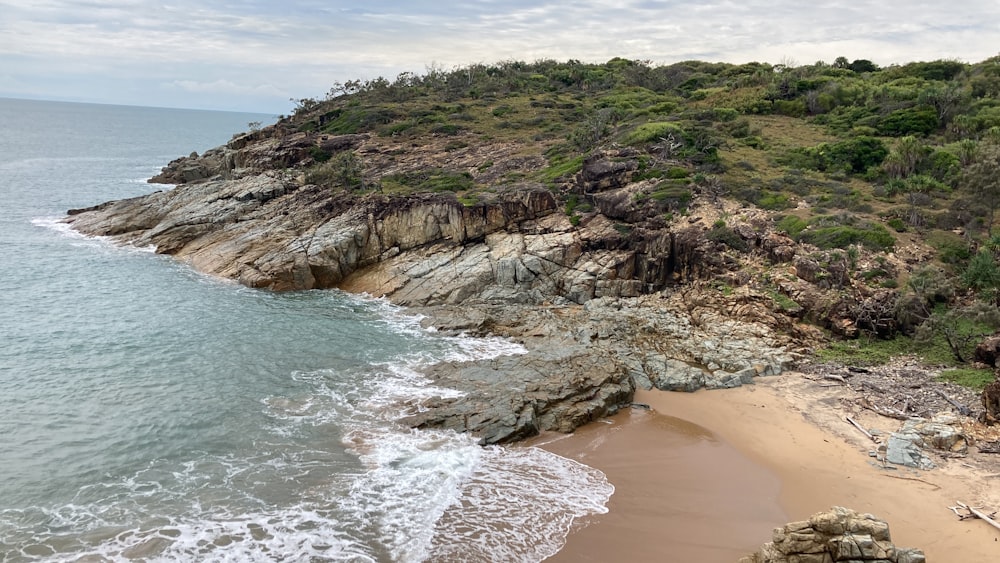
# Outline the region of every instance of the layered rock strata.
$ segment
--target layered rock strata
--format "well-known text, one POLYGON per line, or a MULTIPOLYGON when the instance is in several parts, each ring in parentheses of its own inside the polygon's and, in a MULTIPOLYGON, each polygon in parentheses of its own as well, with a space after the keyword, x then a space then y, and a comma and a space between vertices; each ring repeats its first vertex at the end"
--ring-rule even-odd
POLYGON ((896 547, 891 541, 888 523, 869 514, 860 514, 842 507, 835 507, 829 511, 815 514, 809 520, 791 523, 774 530, 772 541, 764 545, 757 553, 742 559, 740 563, 826 563, 849 562, 898 563, 924 563, 926 559, 921 550, 896 547))

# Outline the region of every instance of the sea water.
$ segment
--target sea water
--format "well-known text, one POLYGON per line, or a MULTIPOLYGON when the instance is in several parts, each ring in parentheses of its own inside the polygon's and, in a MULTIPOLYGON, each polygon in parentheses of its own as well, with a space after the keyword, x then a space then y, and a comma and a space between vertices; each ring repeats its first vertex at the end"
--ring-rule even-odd
POLYGON ((613 489, 600 471, 533 447, 478 447, 472 437, 449 432, 412 430, 396 422, 426 397, 456 395, 455 391, 435 388, 420 371, 435 362, 523 353, 521 346, 506 340, 445 336, 421 327, 419 318, 382 300, 332 291, 273 293, 210 278, 153 251, 80 236, 59 223, 66 210, 172 187, 144 183, 171 159, 222 144, 253 121, 273 122, 273 117, 249 114, 0 99, 0 561, 130 560, 173 561, 539 561, 560 549, 575 517, 603 512, 613 489))

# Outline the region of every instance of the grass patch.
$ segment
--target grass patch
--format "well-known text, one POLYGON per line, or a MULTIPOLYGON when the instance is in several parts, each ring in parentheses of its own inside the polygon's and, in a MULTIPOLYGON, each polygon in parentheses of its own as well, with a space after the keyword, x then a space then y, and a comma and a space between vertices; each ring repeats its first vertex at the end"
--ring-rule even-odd
POLYGON ((386 190, 392 193, 441 192, 456 192, 468 190, 474 187, 474 182, 471 175, 466 172, 459 172, 442 169, 428 169, 419 171, 400 174, 387 175, 382 178, 382 183, 386 190))
POLYGON ((993 370, 987 369, 962 368, 958 369, 950 369, 941 372, 937 380, 956 384, 976 390, 981 391, 989 384, 995 380, 995 376, 993 370))
POLYGON ((540 172, 540 180, 546 183, 551 183, 561 178, 565 178, 573 175, 582 170, 584 159, 582 155, 574 158, 566 159, 557 159, 547 168, 540 172))
POLYGON ((915 353, 912 338, 901 336, 891 340, 870 340, 864 339, 845 341, 835 341, 816 351, 816 355, 824 361, 853 365, 877 365, 886 363, 896 356, 915 353))

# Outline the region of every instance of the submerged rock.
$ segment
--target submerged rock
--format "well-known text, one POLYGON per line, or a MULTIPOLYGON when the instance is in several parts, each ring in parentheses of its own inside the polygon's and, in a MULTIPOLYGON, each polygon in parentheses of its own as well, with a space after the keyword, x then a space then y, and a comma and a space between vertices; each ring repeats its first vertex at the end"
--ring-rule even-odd
POLYGON ((809 520, 790 523, 774 530, 772 540, 751 556, 742 558, 739 563, 829 563, 862 561, 880 563, 923 563, 927 560, 921 550, 896 547, 891 541, 888 523, 870 514, 860 514, 844 507, 835 507, 828 511, 815 514, 809 520))

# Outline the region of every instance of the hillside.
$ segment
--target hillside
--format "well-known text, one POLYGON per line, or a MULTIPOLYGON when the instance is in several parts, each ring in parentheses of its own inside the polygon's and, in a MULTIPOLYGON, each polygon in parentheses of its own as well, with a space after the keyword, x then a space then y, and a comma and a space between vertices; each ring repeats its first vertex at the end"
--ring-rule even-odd
MULTIPOLYGON (((662 67, 618 58, 602 64, 515 61, 335 85, 326 100, 298 99, 294 113, 263 129, 255 123, 223 147, 175 160, 153 181, 180 185, 172 190, 71 212, 70 223, 81 231, 157 248, 206 272, 256 287, 284 290, 332 287, 383 296, 408 306, 470 306, 478 313, 448 311, 440 326, 523 338, 540 334, 572 334, 563 356, 536 358, 508 371, 564 373, 545 391, 561 408, 518 403, 474 422, 494 441, 531 434, 541 428, 570 429, 628 402, 634 385, 676 389, 734 386, 810 357, 818 342, 835 341, 820 356, 851 362, 885 362, 892 354, 919 353, 926 362, 951 368, 941 376, 979 389, 992 380, 996 349, 972 350, 999 325, 1000 237, 991 237, 995 207, 1000 203, 1000 58, 973 64, 934 60, 881 69, 864 60, 802 66, 687 62, 662 67), (583 384, 574 379, 581 355, 608 366, 610 378, 583 384), (699 339, 734 340, 732 349, 708 350, 694 344, 699 339), (649 334, 650 328, 693 340, 675 347, 649 334), (537 311, 574 304, 586 306, 553 316, 537 311), (736 330, 723 317, 747 325, 736 330), (610 349, 594 345, 611 337, 610 349)), ((472 399, 460 408, 442 404, 443 419, 416 423, 469 427, 469 412, 482 412, 472 399)))

